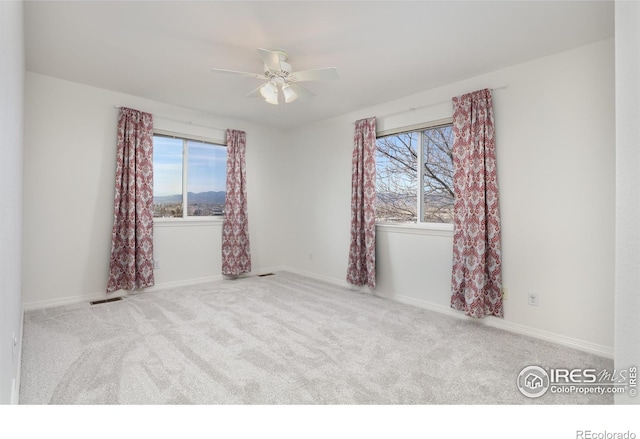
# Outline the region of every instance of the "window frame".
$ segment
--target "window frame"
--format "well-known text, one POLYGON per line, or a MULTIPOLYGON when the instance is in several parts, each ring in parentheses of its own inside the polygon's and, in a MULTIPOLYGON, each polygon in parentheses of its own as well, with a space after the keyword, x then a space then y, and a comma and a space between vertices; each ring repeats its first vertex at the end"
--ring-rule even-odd
POLYGON ((157 136, 166 137, 183 140, 182 153, 182 193, 183 217, 153 217, 154 225, 166 226, 187 225, 222 225, 225 215, 215 216, 191 216, 187 215, 188 209, 187 203, 188 165, 188 154, 187 141, 201 142, 220 146, 227 147, 227 141, 208 137, 194 135, 159 129, 153 129, 153 137, 157 136))
MULTIPOLYGON (((426 222, 421 220, 424 216, 424 175, 416 173, 416 181, 418 189, 416 195, 417 200, 416 222, 401 222, 379 221, 376 217, 376 227, 387 232, 412 233, 422 233, 449 236, 453 231, 453 223, 446 223, 426 222)), ((417 147, 418 169, 424 169, 424 150, 423 131, 444 126, 453 125, 453 117, 448 117, 442 119, 384 130, 376 132, 376 141, 381 137, 401 134, 411 132, 417 132, 418 136, 417 147)))

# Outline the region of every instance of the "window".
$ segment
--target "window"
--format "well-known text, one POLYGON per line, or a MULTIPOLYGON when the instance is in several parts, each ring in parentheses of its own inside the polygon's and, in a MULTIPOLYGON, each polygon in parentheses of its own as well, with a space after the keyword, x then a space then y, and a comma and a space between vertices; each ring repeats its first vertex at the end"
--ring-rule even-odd
POLYGON ((154 174, 154 218, 216 217, 224 215, 224 206, 226 195, 226 165, 227 151, 224 145, 184 138, 164 135, 156 133, 153 138, 154 146, 153 158, 154 174))
POLYGON ((426 128, 380 136, 376 143, 376 189, 377 193, 375 210, 377 221, 399 223, 405 222, 422 223, 452 223, 454 199, 453 184, 453 164, 452 157, 453 133, 451 121, 426 128))

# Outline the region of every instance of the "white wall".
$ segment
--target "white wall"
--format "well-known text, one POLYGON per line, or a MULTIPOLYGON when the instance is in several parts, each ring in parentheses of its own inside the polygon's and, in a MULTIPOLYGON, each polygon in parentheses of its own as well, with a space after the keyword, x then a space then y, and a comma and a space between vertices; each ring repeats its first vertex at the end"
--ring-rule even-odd
MULTIPOLYGON (((499 178, 503 227, 504 286, 510 289, 504 320, 488 318, 484 322, 606 355, 613 355, 614 296, 615 146, 613 39, 487 74, 293 130, 282 132, 239 121, 230 121, 143 99, 31 73, 26 75, 23 280, 25 307, 45 306, 105 295, 111 229, 117 104, 156 113, 156 128, 199 134, 197 124, 247 130, 250 221, 254 272, 283 267, 344 284, 349 238, 351 152, 354 120, 377 115, 379 129, 388 129, 451 116, 450 97, 486 87, 508 86, 494 91, 499 178), (527 292, 534 289, 541 299, 538 307, 527 306, 527 292), (161 118, 195 121, 193 125, 172 122, 161 118), (421 105, 420 110, 394 114, 421 105)), ((451 233, 445 230, 432 231, 380 228, 378 235, 378 295, 458 315, 449 308, 449 282, 451 266, 451 233)), ((220 276, 219 226, 157 226, 155 250, 162 267, 156 271, 156 284, 171 285, 220 276)))
MULTIPOLYGON (((351 153, 354 120, 376 115, 379 131, 452 116, 451 97, 482 88, 508 86, 494 91, 498 175, 501 194, 504 284, 509 290, 504 319, 484 318, 487 323, 575 346, 609 356, 613 355, 615 165, 614 48, 613 39, 543 58, 308 126, 287 133, 288 180, 293 181, 288 197, 294 207, 287 226, 296 238, 288 242, 286 264, 298 271, 344 283, 349 242, 351 153), (538 292, 540 305, 536 308, 527 304, 528 290, 538 292), (422 109, 395 114, 400 111, 427 105, 422 109)), ((378 228, 377 263, 378 281, 376 294, 449 313, 452 232, 378 228)))
MULTIPOLYGON (((40 307, 106 296, 105 291, 108 273, 115 173, 117 106, 126 106, 154 113, 154 128, 224 140, 225 128, 241 129, 247 132, 247 162, 249 221, 254 272, 282 266, 283 256, 278 240, 281 225, 279 204, 280 180, 273 179, 273 171, 278 168, 272 151, 280 145, 282 136, 280 132, 237 120, 228 120, 132 96, 83 85, 33 73, 27 73, 25 109, 24 242, 23 281, 25 308, 40 307)), ((154 257, 160 261, 160 268, 155 272, 156 286, 165 286, 219 277, 221 273, 220 243, 221 224, 186 226, 164 223, 155 227, 154 257)))
MULTIPOLYGON (((640 367, 640 237, 639 219, 640 215, 640 125, 640 87, 638 81, 640 74, 640 2, 616 1, 615 7, 616 77, 616 136, 617 168, 616 244, 615 345, 615 367, 619 370, 626 369, 631 366, 640 367)), ((616 403, 640 404, 640 398, 634 398, 627 394, 615 395, 616 403)))
POLYGON ((16 1, 9 2, 1 1, 0 6, 0 79, 0 158, 0 213, 0 301, 0 404, 17 403, 19 379, 20 350, 22 334, 21 259, 22 213, 22 170, 24 66, 23 15, 23 3, 16 1), (14 347, 14 337, 17 342, 14 347))

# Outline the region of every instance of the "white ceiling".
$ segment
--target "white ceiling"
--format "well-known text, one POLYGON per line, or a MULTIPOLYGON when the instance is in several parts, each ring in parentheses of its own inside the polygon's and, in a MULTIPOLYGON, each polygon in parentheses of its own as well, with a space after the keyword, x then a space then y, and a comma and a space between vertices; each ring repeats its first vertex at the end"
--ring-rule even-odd
POLYGON ((613 1, 559 1, 339 1, 335 2, 319 1, 106 1, 26 1, 25 6, 26 68, 30 71, 211 113, 280 128, 290 128, 370 106, 543 56, 612 37, 614 33, 613 1), (256 48, 287 50, 294 71, 334 66, 340 74, 339 81, 305 82, 305 86, 318 95, 311 100, 276 106, 245 96, 261 83, 256 79, 211 73, 211 67, 262 73, 262 65, 256 48))

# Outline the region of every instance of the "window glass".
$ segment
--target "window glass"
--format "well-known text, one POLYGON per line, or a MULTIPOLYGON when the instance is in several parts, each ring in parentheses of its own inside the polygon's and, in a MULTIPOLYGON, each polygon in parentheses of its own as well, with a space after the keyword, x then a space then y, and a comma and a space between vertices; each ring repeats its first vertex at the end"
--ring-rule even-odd
POLYGON ((453 216, 454 195, 453 188, 453 164, 452 159, 453 131, 451 125, 424 130, 422 133, 423 141, 423 193, 424 198, 423 221, 435 223, 453 223, 453 216))
POLYGON ((161 136, 154 136, 153 155, 154 189, 153 187, 154 201, 154 217, 183 217, 183 197, 182 193, 183 181, 183 140, 161 136))
POLYGON ((161 135, 154 135, 154 218, 181 218, 197 216, 224 216, 224 206, 226 195, 226 165, 227 151, 225 146, 211 143, 161 135))
POLYGON ((410 131, 378 137, 376 145, 376 219, 380 222, 407 223, 451 223, 454 203, 453 188, 453 171, 452 152, 453 138, 452 125, 448 124, 422 130, 410 131))
POLYGON ((417 178, 416 180, 418 161, 418 132, 409 132, 377 138, 376 173, 376 216, 378 221, 393 222, 416 222, 417 216, 417 178))
POLYGON ((223 215, 224 205, 226 194, 226 162, 227 154, 225 146, 192 141, 187 141, 188 157, 187 200, 187 216, 216 216, 223 215))

